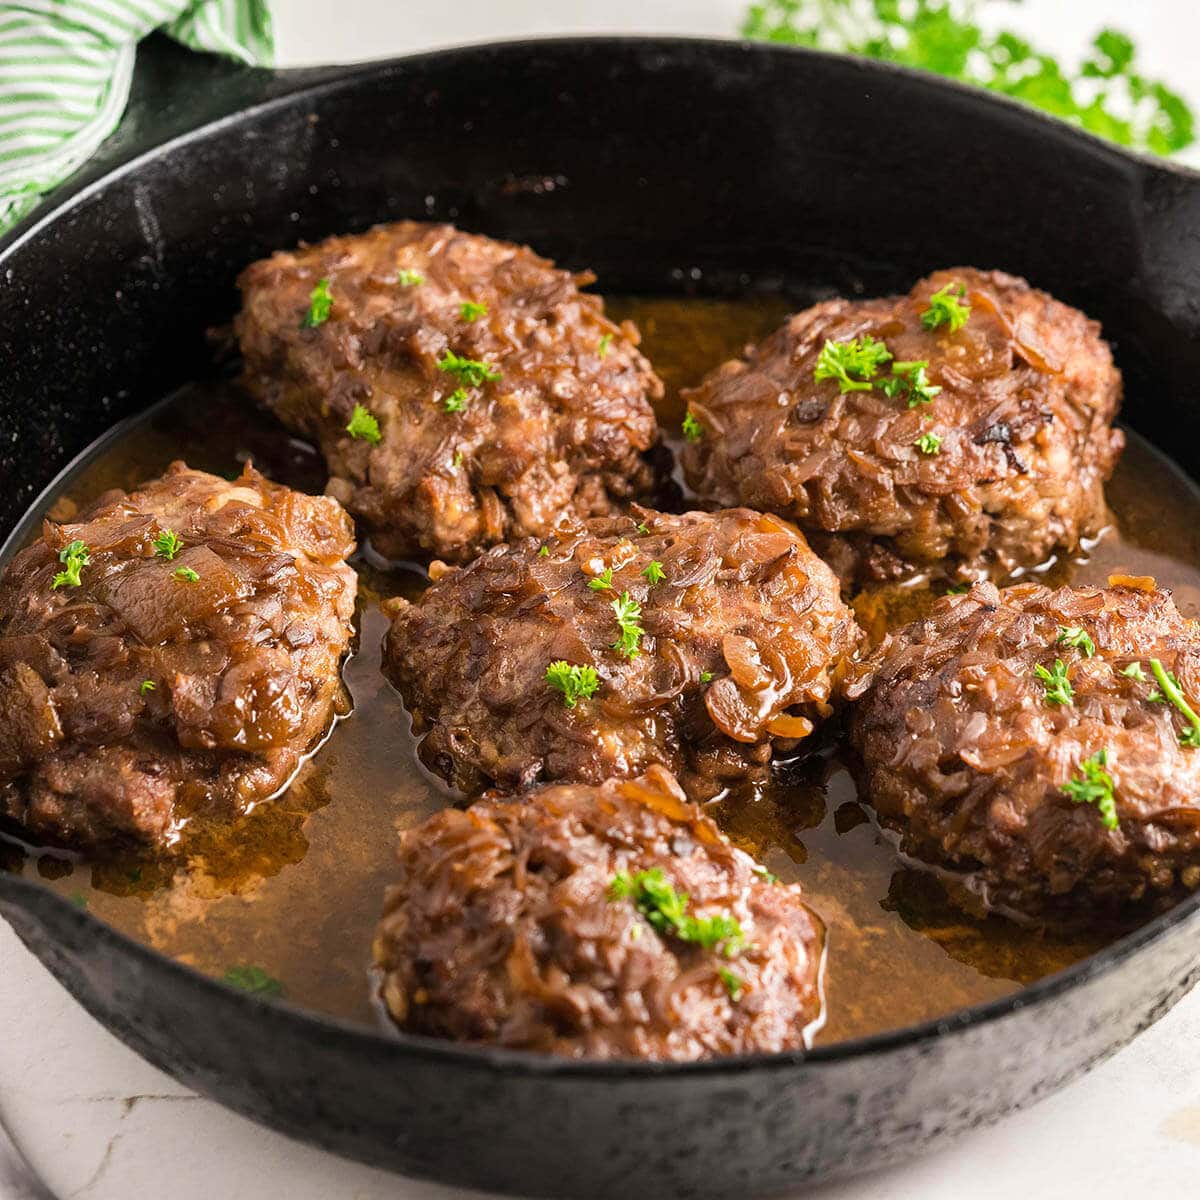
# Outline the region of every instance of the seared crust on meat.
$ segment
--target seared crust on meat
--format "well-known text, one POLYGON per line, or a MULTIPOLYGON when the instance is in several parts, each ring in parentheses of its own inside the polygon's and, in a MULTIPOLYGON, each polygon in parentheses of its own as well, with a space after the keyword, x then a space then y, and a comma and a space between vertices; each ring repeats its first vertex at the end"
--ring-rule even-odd
POLYGON ((45 523, 41 537, 15 557, 0 578, 0 811, 41 840, 86 845, 125 839, 166 845, 190 815, 236 815, 283 787, 343 703, 338 667, 350 638, 357 577, 344 560, 353 549, 352 524, 336 500, 304 495, 270 482, 248 465, 234 483, 175 462, 163 476, 130 495, 110 491, 71 524, 45 523), (53 586, 62 550, 78 539, 89 548, 78 586, 53 586), (168 529, 182 539, 182 549, 170 560, 156 551, 155 540, 168 529))
MULTIPOLYGON (((685 397, 706 434, 684 450, 683 463, 689 483, 704 500, 720 505, 744 504, 792 518, 848 585, 895 578, 925 571, 944 578, 1004 578, 1016 569, 1041 564, 1058 548, 1072 550, 1106 523, 1103 487, 1123 446, 1123 435, 1110 427, 1120 403, 1122 381, 1096 323, 1016 277, 956 267, 919 281, 907 296, 823 302, 793 317, 744 359, 725 363, 685 397), (840 393, 835 379, 813 380, 822 345, 866 336, 884 340, 895 361, 928 360, 928 381, 942 390, 931 402, 908 407, 905 396, 890 397, 878 388, 840 393), (949 283, 963 286, 972 314, 959 332, 924 328, 920 319, 931 295, 949 283), (936 453, 922 452, 916 441, 927 432, 941 439, 936 453)), ((890 364, 881 369, 875 383, 889 376, 890 364)))
POLYGON ((239 280, 244 306, 234 325, 245 362, 243 382, 287 427, 319 443, 332 476, 328 490, 365 523, 375 547, 389 558, 435 557, 462 563, 493 544, 530 535, 544 536, 563 521, 607 514, 629 499, 647 496, 655 480, 644 453, 657 443, 657 427, 651 404, 663 387, 637 348, 637 329, 607 320, 601 299, 578 291, 591 277, 558 269, 526 248, 438 225, 406 221, 273 256, 248 267, 239 280), (447 352, 497 369, 501 378, 472 386, 437 365, 447 352), (324 278, 333 303, 327 320, 313 328, 304 324, 313 288, 324 278), (380 443, 351 437, 346 428, 360 403, 379 421, 380 443), (466 394, 456 411, 446 411, 447 400, 462 386, 466 394), (400 271, 417 272, 421 283, 398 283, 400 271))
POLYGON ((906 848, 920 857, 970 873, 987 902, 1032 915, 1056 908, 1112 908, 1138 901, 1172 900, 1200 885, 1200 749, 1180 745, 1180 733, 1189 726, 1175 706, 1151 699, 1157 689, 1150 658, 1175 674, 1194 708, 1200 700, 1200 630, 1179 613, 1169 595, 1138 579, 1135 586, 1059 588, 1025 585, 999 590, 987 583, 939 601, 929 616, 888 637, 867 663, 851 669, 845 692, 852 701, 851 739, 860 757, 865 794, 884 820, 902 831, 906 848), (1102 750, 1107 752, 1106 770, 1115 784, 1116 829, 1107 829, 1099 807, 1064 795, 1062 785, 1081 776, 1081 764, 1102 750), (1070 703, 1051 705, 1036 665, 1052 670, 1062 660, 1074 695, 1070 703), (1082 628, 1095 644, 1094 656, 1058 641, 1061 628, 1082 628))
POLYGON ((388 891, 374 949, 383 998, 396 1023, 413 1032, 576 1057, 686 1060, 736 1053, 801 1048, 821 1008, 819 978, 824 932, 821 921, 804 904, 799 886, 772 883, 747 854, 733 847, 662 768, 653 768, 641 779, 549 787, 512 801, 485 799, 465 811, 447 809, 402 836, 398 883, 388 891), (656 869, 688 900, 688 915, 732 917, 740 925, 742 943, 705 947, 659 930, 640 914, 631 899, 609 895, 615 876, 656 869))
POLYGON ((488 780, 509 788, 560 779, 598 783, 611 776, 636 774, 659 762, 684 775, 689 794, 711 795, 730 781, 761 772, 775 746, 790 746, 828 712, 833 675, 861 637, 852 615, 840 599, 837 580, 792 527, 775 517, 742 510, 672 516, 637 508, 631 516, 597 520, 540 548, 534 539, 495 549, 435 582, 416 603, 395 599, 386 606, 393 622, 384 646, 385 669, 426 732, 421 751, 427 762, 468 791, 488 780), (545 680, 547 667, 556 660, 595 669, 600 683, 595 696, 570 706, 545 680), (626 594, 640 606, 644 636, 631 659, 613 647, 620 629, 612 606, 626 594), (652 560, 661 564, 663 580, 652 584, 646 574, 652 560), (611 587, 589 587, 608 569, 611 587))

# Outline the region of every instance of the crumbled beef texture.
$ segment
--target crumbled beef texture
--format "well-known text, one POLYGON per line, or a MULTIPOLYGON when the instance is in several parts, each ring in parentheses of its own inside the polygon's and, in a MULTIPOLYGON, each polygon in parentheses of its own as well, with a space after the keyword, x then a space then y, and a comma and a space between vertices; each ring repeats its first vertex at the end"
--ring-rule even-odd
POLYGON ((414 604, 399 598, 385 606, 393 621, 384 646, 384 668, 417 718, 425 761, 466 791, 477 791, 488 779, 508 788, 555 780, 600 782, 611 776, 638 774, 656 762, 680 773, 691 796, 711 796, 733 781, 762 774, 774 748, 792 748, 828 713, 834 675, 859 642, 860 630, 839 596, 838 581, 793 528, 776 517, 740 510, 672 516, 637 508, 627 517, 602 519, 543 544, 531 539, 489 551, 466 567, 446 572, 414 604), (559 661, 596 670, 596 694, 572 704, 546 680, 547 667, 559 661), (631 658, 615 647, 621 631, 613 606, 626 596, 639 606, 642 635, 631 658), (662 581, 650 583, 650 562, 661 563, 662 581))
POLYGON ((1149 659, 1174 673, 1194 709, 1200 702, 1200 631, 1151 580, 1139 576, 1120 586, 1051 589, 1029 584, 998 590, 990 583, 939 601, 929 616, 889 636, 869 660, 850 669, 845 688, 851 707, 851 740, 858 753, 864 793, 886 823, 901 831, 905 847, 917 857, 964 872, 988 904, 1031 916, 1074 909, 1091 913, 1176 899, 1200 886, 1200 749, 1179 744, 1188 723, 1174 705, 1151 699, 1158 690, 1149 659), (1119 827, 1107 829, 1099 806, 1075 801, 1061 789, 1070 780, 1083 778, 1082 763, 1105 751, 1119 827), (1037 665, 1052 673, 1061 660, 1073 693, 1069 703, 1051 704, 1037 665), (1058 641, 1062 629, 1083 629, 1095 645, 1095 656, 1058 641))
POLYGON ((864 301, 833 299, 799 313, 742 360, 727 362, 685 396, 705 433, 685 448, 683 463, 688 482, 705 501, 720 505, 744 504, 793 519, 849 586, 925 573, 942 579, 1005 578, 1017 569, 1043 563, 1058 549, 1072 550, 1106 523, 1103 489, 1125 441, 1112 426, 1121 398, 1121 379, 1096 323, 1011 275, 960 268, 933 273, 905 295, 864 301), (877 385, 892 377, 892 363, 880 367, 872 389, 841 393, 835 379, 813 380, 824 343, 867 337, 882 339, 896 362, 928 361, 927 381, 942 390, 930 401, 909 407, 906 393, 890 397, 877 385), (947 284, 961 285, 972 312, 961 330, 922 327, 930 296, 947 284), (942 439, 935 453, 923 452, 916 442, 927 433, 942 439))
POLYGON ((822 922, 804 904, 799 886, 776 884, 691 804, 666 770, 655 766, 639 779, 549 787, 513 800, 487 798, 464 811, 449 808, 402 835, 397 883, 389 889, 375 944, 383 998, 395 1022, 412 1032, 581 1058, 683 1060, 800 1048, 821 1013, 819 976, 824 937, 822 922), (655 927, 629 896, 613 896, 613 879, 654 870, 687 901, 687 915, 735 920, 742 937, 707 947, 655 927))
POLYGON ((488 546, 530 535, 543 536, 564 522, 611 513, 633 498, 647 498, 656 485, 657 427, 651 402, 662 395, 662 385, 636 347, 640 337, 632 324, 615 325, 604 316, 602 299, 579 291, 592 277, 562 270, 523 247, 437 225, 406 221, 278 254, 250 266, 240 278, 244 306, 234 325, 244 359, 244 386, 289 428, 318 443, 332 474, 328 490, 363 522, 376 549, 391 559, 431 557, 465 562, 488 546), (438 366, 448 354, 489 365, 500 378, 470 382, 438 366), (332 303, 327 319, 313 327, 305 323, 313 288, 326 279, 332 303), (379 444, 346 432, 358 404, 379 422, 379 444))
POLYGON ((338 667, 350 639, 357 578, 344 561, 353 549, 351 520, 334 499, 301 494, 270 482, 248 465, 233 483, 177 463, 135 493, 109 492, 70 524, 44 523, 41 538, 17 554, 0 577, 0 811, 37 840, 87 846, 122 840, 166 846, 194 815, 233 816, 283 787, 344 702, 338 667), (62 552, 77 540, 88 547, 77 585, 54 586, 62 552), (168 560, 155 544, 169 529, 183 546, 168 560))

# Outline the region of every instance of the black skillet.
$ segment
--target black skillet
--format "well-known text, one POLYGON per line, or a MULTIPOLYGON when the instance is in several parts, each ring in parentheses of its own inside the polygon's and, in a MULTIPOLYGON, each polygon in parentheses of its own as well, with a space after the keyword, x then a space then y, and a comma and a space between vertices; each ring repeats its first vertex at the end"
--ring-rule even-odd
MULTIPOLYGON (((231 315, 235 272, 272 249, 402 216, 453 219, 466 228, 530 243, 567 265, 594 267, 609 292, 735 294, 754 285, 893 292, 935 266, 965 263, 1014 270, 1103 321, 1127 380, 1126 420, 1200 477, 1200 411, 1191 394, 1200 375, 1200 176, 1124 153, 1015 105, 925 75, 818 54, 711 41, 605 39, 533 42, 451 51, 350 70, 271 74, 201 62, 160 43, 143 56, 131 120, 98 162, 0 245, 0 534, 9 529, 57 471, 108 427, 209 367, 204 328, 231 315)), ((383 1167, 478 1187, 541 1195, 757 1196, 897 1160, 1042 1097, 1116 1050, 1166 1011, 1200 975, 1200 895, 1093 958, 1008 997, 917 1028, 799 1053, 681 1065, 575 1063, 381 1034, 233 991, 126 939, 28 878, 0 873, 0 913, 93 1015, 154 1063, 188 1084, 284 1132, 383 1167)))

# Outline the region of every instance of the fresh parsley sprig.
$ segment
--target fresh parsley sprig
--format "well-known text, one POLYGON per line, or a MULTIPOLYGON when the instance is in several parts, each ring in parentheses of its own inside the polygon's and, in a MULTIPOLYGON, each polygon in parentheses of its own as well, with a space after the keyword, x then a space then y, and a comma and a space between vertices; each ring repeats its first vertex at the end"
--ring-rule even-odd
POLYGON ((1037 663, 1034 668, 1035 673, 1043 685, 1045 694, 1044 698, 1047 705, 1056 706, 1072 704, 1074 692, 1068 678, 1068 671, 1062 660, 1058 659, 1051 670, 1037 663))
POLYGON ((880 382, 879 386, 889 398, 903 397, 909 409, 929 403, 942 391, 941 387, 930 383, 927 376, 928 360, 914 360, 912 361, 897 361, 892 364, 892 376, 880 382))
POLYGON ((86 543, 77 539, 59 551, 59 560, 64 566, 64 570, 55 574, 50 589, 56 590, 64 586, 77 587, 81 586, 81 569, 90 563, 90 550, 86 543))
POLYGON ((871 391, 875 377, 882 365, 892 360, 892 355, 883 342, 869 335, 840 342, 826 339, 819 355, 813 377, 815 382, 831 379, 836 381, 840 392, 844 394, 853 391, 871 391))
POLYGON ((580 698, 587 699, 594 695, 599 685, 599 679, 594 667, 572 664, 561 660, 552 663, 547 667, 544 678, 551 687, 562 693, 564 707, 574 708, 580 698))
POLYGON ((485 362, 460 356, 447 349, 437 363, 439 369, 453 375, 463 384, 470 387, 480 387, 486 382, 497 382, 502 376, 501 371, 494 366, 485 362))
POLYGON ((332 309, 333 299, 330 289, 330 280, 322 277, 311 291, 309 307, 301 322, 302 328, 315 328, 328 320, 332 309))
POLYGON ((587 586, 590 590, 596 591, 613 590, 613 568, 609 567, 603 570, 598 576, 594 577, 588 581, 587 586))
POLYGON ((174 559, 184 546, 184 542, 170 529, 164 529, 154 540, 155 555, 169 561, 174 559))
POLYGON ((366 441, 372 445, 380 445, 381 435, 378 419, 361 403, 355 405, 350 420, 345 429, 353 439, 366 441))
POLYGON ((691 442, 697 442, 703 438, 705 431, 704 426, 692 412, 688 411, 685 415, 682 422, 681 431, 686 441, 691 442))
POLYGON ((929 297, 928 307, 921 314, 922 324, 926 330, 932 331, 945 324, 951 333, 959 331, 968 321, 972 307, 962 299, 966 293, 965 286, 950 282, 929 297))
POLYGON ((468 323, 473 323, 488 313, 488 307, 486 303, 480 303, 469 301, 463 301, 460 306, 460 315, 463 320, 468 323))
POLYGON ((628 659, 635 658, 640 652, 640 641, 645 632, 640 623, 642 614, 640 606, 627 590, 620 597, 612 602, 612 607, 619 629, 618 637, 610 647, 628 659))
POLYGON ((608 893, 611 902, 630 898, 637 910, 657 932, 710 949, 721 948, 726 957, 734 957, 744 949, 745 937, 741 924, 736 918, 724 913, 701 917, 689 914, 689 895, 676 890, 659 866, 631 874, 619 871, 610 882, 608 893))
POLYGON ((1095 643, 1088 633, 1080 626, 1059 625, 1058 630, 1057 643, 1063 646, 1078 649, 1086 659, 1094 656, 1096 652, 1095 643))
POLYGON ((664 581, 666 577, 661 561, 653 560, 642 570, 641 574, 647 581, 650 586, 656 586, 664 581))
POLYGON ((1188 722, 1188 727, 1179 733, 1179 742, 1181 746, 1191 748, 1200 747, 1200 718, 1189 704, 1175 676, 1164 669, 1160 660, 1156 658, 1149 659, 1151 670, 1163 695, 1184 717, 1188 722))
POLYGON ((1114 780, 1106 769, 1109 759, 1108 748, 1103 748, 1081 762, 1078 774, 1063 784, 1060 790, 1075 803, 1090 803, 1098 808, 1104 827, 1111 830, 1118 828, 1118 819, 1115 805, 1114 780))

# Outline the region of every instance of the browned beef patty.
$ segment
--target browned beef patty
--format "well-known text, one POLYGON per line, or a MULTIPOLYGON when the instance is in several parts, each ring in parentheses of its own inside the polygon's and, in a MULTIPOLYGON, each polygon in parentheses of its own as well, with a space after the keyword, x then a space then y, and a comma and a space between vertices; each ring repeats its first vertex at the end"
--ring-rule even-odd
POLYGON ((907 295, 862 301, 831 299, 800 313, 741 360, 725 363, 685 396, 704 434, 687 446, 683 462, 689 483, 704 500, 719 505, 744 504, 794 519, 847 584, 857 584, 926 572, 949 578, 1001 577, 1044 561, 1058 548, 1073 549, 1106 521, 1102 489, 1123 446, 1123 435, 1110 427, 1119 406, 1122 381, 1096 323, 1011 275, 960 268, 933 273, 907 295), (866 337, 882 340, 892 359, 878 367, 873 380, 850 376, 848 392, 836 378, 813 379, 824 347, 866 337), (947 322, 928 330, 921 320, 933 294, 949 283, 971 310, 964 326, 952 333, 947 322), (926 362, 926 381, 940 391, 925 403, 893 365, 926 362))
POLYGON ((822 922, 804 904, 799 886, 775 883, 747 854, 733 847, 661 767, 638 779, 548 787, 511 802, 485 799, 465 811, 447 809, 402 836, 398 883, 388 891, 375 945, 384 1001, 397 1024, 414 1032, 575 1057, 678 1060, 801 1047, 821 1010, 819 979, 824 933, 822 922), (664 919, 664 904, 646 899, 646 882, 654 894, 683 896, 682 922, 664 919))
POLYGON ((122 839, 167 845, 194 815, 234 816, 282 787, 344 703, 338 668, 350 638, 357 577, 344 561, 353 548, 351 521, 334 499, 301 495, 269 481, 248 466, 235 483, 177 464, 132 495, 110 491, 70 524, 45 523, 41 538, 15 556, 0 578, 0 811, 41 840, 85 845, 122 839), (69 551, 86 546, 86 563, 69 551))
POLYGON ((851 613, 840 600, 837 580, 793 528, 776 517, 740 510, 671 516, 636 508, 631 516, 600 519, 542 545, 532 539, 489 551, 469 565, 442 576, 417 602, 389 601, 392 625, 384 645, 384 668, 425 730, 422 753, 428 763, 468 792, 488 780, 509 788, 557 779, 600 783, 610 776, 634 775, 659 762, 683 775, 690 794, 712 795, 728 782, 762 770, 776 746, 791 746, 828 712, 833 676, 861 636, 851 613), (554 662, 595 673, 595 694, 573 697, 553 687, 546 674, 554 662), (623 651, 617 608, 638 607, 636 624, 644 633, 623 651))
POLYGON ((591 277, 558 269, 526 248, 459 231, 448 225, 401 222, 276 255, 252 265, 240 277, 244 308, 234 323, 244 359, 244 385, 291 429, 319 443, 332 475, 328 490, 365 523, 375 548, 390 558, 436 557, 462 563, 490 545, 529 535, 546 535, 563 520, 607 514, 628 499, 647 496, 654 478, 645 454, 658 440, 651 400, 662 394, 662 385, 637 349, 638 333, 629 322, 619 327, 604 317, 602 300, 578 291, 591 277), (312 293, 324 279, 331 302, 326 320, 311 325, 312 293), (378 423, 378 434, 350 435, 357 405, 378 423))
POLYGON ((888 637, 867 663, 851 669, 845 692, 852 701, 851 739, 860 757, 865 794, 885 822, 901 830, 906 848, 923 859, 967 872, 987 903, 1029 914, 1074 906, 1111 909, 1141 900, 1173 899, 1200 886, 1200 749, 1180 743, 1192 724, 1170 699, 1164 700, 1150 660, 1175 675, 1186 703, 1200 708, 1200 630, 1179 613, 1169 595, 1140 578, 1134 586, 1059 588, 1023 585, 998 591, 991 583, 940 601, 929 616, 888 637), (1111 784, 1112 808, 1105 801, 1105 775, 1111 784))

